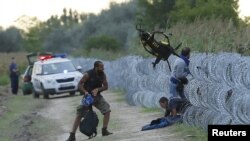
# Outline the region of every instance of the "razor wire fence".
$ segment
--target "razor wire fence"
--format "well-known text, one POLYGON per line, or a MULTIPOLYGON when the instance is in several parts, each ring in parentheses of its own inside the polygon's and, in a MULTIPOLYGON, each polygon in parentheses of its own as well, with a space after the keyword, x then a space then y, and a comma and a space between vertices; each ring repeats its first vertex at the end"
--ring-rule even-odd
MULTIPOLYGON (((188 107, 184 114, 184 122, 191 125, 199 126, 207 130, 207 124, 249 124, 250 122, 250 57, 243 56, 233 53, 229 53, 209 54, 197 53, 191 55, 189 68, 193 76, 188 76, 189 82, 185 89, 185 94, 189 101, 191 102, 192 106, 188 107)), ((138 56, 128 56, 112 61, 103 61, 105 66, 105 71, 111 88, 115 88, 124 89, 126 92, 126 100, 131 105, 141 105, 145 107, 159 107, 158 100, 163 96, 170 98, 169 87, 170 71, 166 61, 162 61, 157 65, 155 69, 151 66, 155 58, 145 58, 138 56)), ((97 59, 80 58, 74 59, 74 63, 82 66, 84 71, 93 68, 93 64, 97 59)), ((176 58, 174 55, 169 57, 170 66, 172 66, 176 58)))

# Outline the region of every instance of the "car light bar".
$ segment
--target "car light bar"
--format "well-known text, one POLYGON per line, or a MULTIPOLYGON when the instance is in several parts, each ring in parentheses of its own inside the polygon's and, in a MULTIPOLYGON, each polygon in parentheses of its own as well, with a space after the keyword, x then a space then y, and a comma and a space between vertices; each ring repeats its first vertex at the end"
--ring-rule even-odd
POLYGON ((54 54, 53 57, 55 57, 66 58, 66 54, 65 53, 61 53, 59 54, 54 54))
POLYGON ((44 56, 39 56, 39 60, 43 61, 46 60, 51 59, 53 57, 50 55, 42 55, 44 56))
POLYGON ((60 53, 62 54, 47 55, 43 55, 38 57, 40 61, 41 60, 42 61, 47 60, 53 58, 66 58, 66 54, 64 53, 60 53))

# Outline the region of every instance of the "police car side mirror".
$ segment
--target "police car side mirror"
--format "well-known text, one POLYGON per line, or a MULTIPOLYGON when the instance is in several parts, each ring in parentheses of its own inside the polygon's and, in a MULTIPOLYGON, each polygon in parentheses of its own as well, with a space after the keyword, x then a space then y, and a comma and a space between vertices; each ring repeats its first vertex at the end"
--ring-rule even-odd
POLYGON ((81 66, 77 66, 77 70, 80 72, 82 72, 82 67, 81 66))

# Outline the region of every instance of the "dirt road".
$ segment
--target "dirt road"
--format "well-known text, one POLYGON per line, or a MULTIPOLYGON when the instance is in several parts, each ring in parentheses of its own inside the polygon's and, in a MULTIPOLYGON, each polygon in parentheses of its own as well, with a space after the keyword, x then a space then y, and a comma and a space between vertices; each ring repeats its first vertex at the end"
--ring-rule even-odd
MULTIPOLYGON (((102 116, 98 110, 93 109, 98 112, 99 120, 98 131, 98 136, 90 140, 94 141, 167 141, 165 140, 172 141, 180 141, 184 139, 180 138, 176 138, 171 130, 172 126, 161 129, 146 131, 140 131, 141 127, 152 120, 163 115, 163 113, 156 112, 150 113, 146 112, 142 112, 142 108, 126 104, 126 102, 121 100, 121 96, 109 91, 102 94, 109 103, 110 103, 112 112, 111 113, 111 117, 110 121, 109 130, 113 132, 114 134, 110 136, 102 137, 101 134, 102 120, 102 116)), ((48 118, 54 121, 56 126, 57 131, 54 131, 53 135, 44 136, 37 140, 56 141, 64 141, 68 137, 70 129, 71 129, 75 113, 75 108, 78 104, 80 102, 81 96, 73 96, 75 97, 53 98, 48 101, 47 106, 38 113, 46 118, 48 118)), ((83 141, 89 139, 85 135, 81 134, 78 129, 76 136, 78 141, 83 141)))

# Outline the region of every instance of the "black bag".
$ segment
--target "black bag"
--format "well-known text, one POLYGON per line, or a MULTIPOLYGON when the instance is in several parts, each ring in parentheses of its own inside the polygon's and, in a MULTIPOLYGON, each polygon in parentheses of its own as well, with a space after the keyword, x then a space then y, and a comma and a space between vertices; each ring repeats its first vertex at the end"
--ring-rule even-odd
POLYGON ((152 120, 150 124, 151 125, 160 124, 161 120, 161 118, 157 118, 159 119, 152 120))
POLYGON ((93 109, 91 107, 90 110, 89 110, 81 121, 79 127, 80 132, 84 134, 90 138, 88 139, 90 139, 96 136, 97 134, 97 128, 99 121, 98 117, 95 111, 91 110, 93 109))

